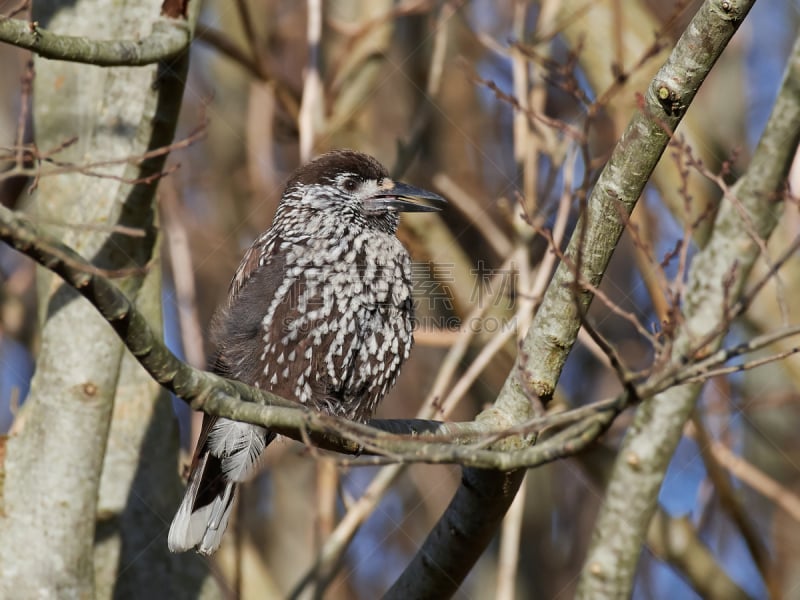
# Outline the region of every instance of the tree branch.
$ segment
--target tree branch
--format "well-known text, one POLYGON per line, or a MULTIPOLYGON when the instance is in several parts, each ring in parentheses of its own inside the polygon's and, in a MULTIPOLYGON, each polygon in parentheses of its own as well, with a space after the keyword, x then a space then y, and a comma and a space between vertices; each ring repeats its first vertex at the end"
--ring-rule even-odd
MULTIPOLYGON (((790 58, 782 86, 765 130, 746 172, 733 189, 739 200, 738 208, 728 201, 722 204, 708 245, 695 257, 690 270, 684 311, 686 318, 675 338, 671 359, 674 364, 680 364, 694 357, 697 339, 707 340, 702 354, 711 354, 718 348, 733 309, 760 249, 751 237, 751 229, 755 230, 761 239, 766 239, 774 228, 781 206, 781 192, 800 138, 800 38, 790 58), (739 213, 742 207, 748 212, 751 224, 746 224, 739 213)), ((680 439, 684 425, 692 412, 702 385, 696 383, 668 389, 640 407, 619 454, 579 585, 578 598, 627 597, 630 593, 642 540, 654 509, 665 471, 680 439)), ((717 12, 708 15, 716 19, 717 12)))
POLYGON ((527 421, 512 429, 484 417, 476 422, 446 423, 424 420, 374 421, 368 426, 308 410, 294 402, 264 391, 193 368, 178 359, 164 344, 121 290, 95 270, 77 253, 40 231, 24 216, 0 206, 0 238, 61 277, 84 296, 111 325, 127 347, 154 380, 189 403, 194 408, 215 415, 268 426, 278 433, 299 441, 309 440, 323 448, 350 454, 368 452, 388 456, 399 462, 456 463, 478 468, 508 470, 539 465, 578 452, 596 439, 627 404, 627 397, 527 421), (536 446, 509 451, 485 448, 489 443, 554 427, 564 428, 536 446))
MULTIPOLYGON (((706 76, 755 1, 708 0, 700 9, 651 83, 636 112, 595 185, 566 253, 583 277, 595 286, 599 284, 629 216, 677 126, 706 76)), ((495 474, 478 471, 465 478, 453 501, 407 569, 389 592, 389 597, 449 597, 463 581, 453 574, 438 571, 435 565, 449 563, 448 554, 454 546, 464 550, 458 556, 471 567, 482 553, 489 537, 485 530, 494 531, 514 496, 521 476, 499 480, 495 474), (479 529, 467 532, 456 524, 475 521, 468 509, 478 510, 483 517, 479 529), (463 502, 463 496, 471 494, 475 502, 463 502), (501 489, 484 489, 501 484, 501 489)), ((530 395, 535 394, 545 403, 551 398, 568 354, 577 336, 581 320, 593 298, 587 289, 576 294, 574 282, 578 279, 570 266, 563 261, 556 272, 522 344, 521 354, 527 361, 509 375, 494 405, 481 416, 511 425, 526 421, 532 412, 530 395)), ((530 441, 505 439, 497 449, 510 452, 519 449, 530 441)), ((468 571, 460 568, 453 573, 464 574, 468 571)))
POLYGON ((86 37, 55 34, 41 28, 36 21, 26 21, 19 19, 0 18, 0 41, 8 43, 33 52, 44 58, 103 66, 142 66, 174 58, 188 47, 192 39, 191 25, 184 19, 178 19, 162 16, 154 22, 151 34, 137 40, 92 40, 86 37))
MULTIPOLYGON (((132 361, 126 360, 122 344, 89 304, 52 274, 40 269, 37 275, 41 341, 37 349, 37 367, 26 399, 15 419, 15 430, 5 447, 0 535, 6 543, 0 546, 0 597, 92 597, 129 596, 132 589, 145 597, 172 585, 195 598, 213 596, 217 587, 206 566, 193 555, 171 555, 166 548, 163 516, 177 504, 182 485, 177 470, 178 446, 169 404, 158 401, 159 391, 132 361)), ((173 59, 138 68, 94 69, 79 64, 51 62, 36 56, 33 107, 37 144, 56 148, 65 161, 93 163, 110 156, 141 157, 104 166, 101 177, 88 176, 76 168, 43 180, 28 210, 53 222, 103 224, 107 227, 68 227, 57 234, 96 268, 109 271, 134 273, 118 283, 157 327, 161 317, 160 269, 154 261, 143 278, 144 266, 152 260, 157 241, 153 202, 158 174, 162 173, 167 151, 151 154, 147 151, 167 148, 173 140, 188 67, 188 52, 181 52, 173 59)), ((103 0, 82 0, 68 3, 36 2, 34 17, 55 31, 90 37, 100 32, 111 39, 147 37, 162 0, 113 5, 103 0)), ((17 137, 17 165, 24 153, 17 137)), ((185 8, 198 9, 199 2, 182 3, 185 8)))

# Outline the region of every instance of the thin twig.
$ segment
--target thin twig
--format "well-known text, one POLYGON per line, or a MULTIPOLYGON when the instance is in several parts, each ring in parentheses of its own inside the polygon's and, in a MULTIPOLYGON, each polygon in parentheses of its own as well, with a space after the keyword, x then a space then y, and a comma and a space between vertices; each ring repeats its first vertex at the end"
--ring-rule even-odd
POLYGON ((736 210, 744 225, 745 230, 753 242, 758 246, 761 256, 767 265, 774 274, 774 278, 778 291, 777 297, 779 306, 784 323, 788 322, 788 308, 785 301, 785 290, 783 282, 778 271, 773 268, 766 242, 758 232, 755 222, 742 204, 731 186, 726 183, 722 174, 713 172, 698 158, 694 157, 690 147, 686 144, 682 136, 678 136, 671 141, 671 145, 673 145, 686 155, 686 164, 715 184, 722 192, 724 197, 736 210))
POLYGON ((53 158, 56 154, 73 145, 78 139, 77 137, 69 138, 54 148, 46 152, 41 152, 35 144, 24 145, 25 162, 30 161, 36 162, 37 167, 23 168, 18 167, 6 172, 3 176, 20 175, 33 177, 34 181, 31 187, 31 192, 38 186, 38 182, 42 177, 59 175, 66 173, 80 173, 88 176, 114 180, 130 184, 150 183, 167 175, 174 172, 179 168, 178 164, 146 176, 135 178, 127 178, 107 173, 98 169, 123 164, 139 166, 146 161, 167 155, 173 151, 187 148, 205 138, 206 132, 206 122, 204 122, 184 138, 165 146, 137 155, 92 162, 82 165, 53 158), (43 170, 42 163, 54 166, 43 170))
POLYGON ((741 364, 729 367, 725 367, 709 370, 700 375, 681 380, 686 383, 693 383, 707 380, 715 377, 727 375, 753 369, 768 364, 776 362, 800 352, 800 347, 793 347, 793 348, 741 364))
POLYGON ((540 232, 547 240, 553 252, 557 254, 561 261, 570 267, 575 277, 575 285, 583 288, 601 301, 610 311, 632 324, 642 337, 646 339, 656 348, 658 349, 659 343, 656 337, 646 328, 642 325, 637 317, 631 312, 623 310, 618 304, 614 302, 598 287, 594 285, 580 273, 580 265, 575 263, 564 253, 560 249, 551 238, 550 233, 545 230, 541 229, 540 232))

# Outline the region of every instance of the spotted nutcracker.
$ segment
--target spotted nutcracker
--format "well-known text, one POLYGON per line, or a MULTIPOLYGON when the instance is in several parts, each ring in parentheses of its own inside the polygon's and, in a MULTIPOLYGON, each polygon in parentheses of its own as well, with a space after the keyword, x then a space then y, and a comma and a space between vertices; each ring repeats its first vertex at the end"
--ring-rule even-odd
MULTIPOLYGON (((216 351, 210 367, 219 374, 271 392, 326 413, 360 421, 368 420, 393 383, 411 348, 413 315, 410 257, 396 236, 400 213, 439 210, 444 201, 439 195, 392 180, 383 166, 369 155, 342 149, 321 156, 297 170, 288 181, 271 226, 248 249, 231 283, 227 300, 212 319, 211 339, 216 351)), ((196 547, 201 554, 211 554, 218 548, 232 509, 237 483, 247 478, 263 451, 276 435, 267 428, 206 415, 183 501, 171 525, 167 544, 174 553, 196 547)))

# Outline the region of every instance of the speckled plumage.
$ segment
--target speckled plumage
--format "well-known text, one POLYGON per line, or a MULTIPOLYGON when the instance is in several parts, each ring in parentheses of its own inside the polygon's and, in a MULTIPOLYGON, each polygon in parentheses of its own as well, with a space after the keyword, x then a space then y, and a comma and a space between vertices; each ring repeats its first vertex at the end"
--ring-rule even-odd
MULTIPOLYGON (((367 420, 395 380, 412 346, 413 311, 410 257, 396 235, 399 211, 437 210, 430 203, 443 202, 437 195, 390 180, 384 167, 369 156, 351 151, 337 151, 321 156, 296 172, 289 180, 270 229, 260 236, 247 251, 231 283, 228 300, 213 318, 212 339, 217 351, 211 367, 217 372, 331 414, 362 421, 367 420)), ((230 513, 236 482, 247 478, 263 449, 275 436, 265 428, 206 416, 186 495, 170 529, 169 548, 177 552, 196 546, 201 553, 212 553, 218 546, 230 513)))

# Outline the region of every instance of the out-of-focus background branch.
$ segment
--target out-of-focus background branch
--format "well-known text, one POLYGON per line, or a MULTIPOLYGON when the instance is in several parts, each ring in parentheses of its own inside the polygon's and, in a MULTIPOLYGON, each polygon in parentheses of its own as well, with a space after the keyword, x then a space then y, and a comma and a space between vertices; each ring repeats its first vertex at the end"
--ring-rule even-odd
MULTIPOLYGON (((1 2, 0 38, 32 49, 80 47, 74 58, 102 64, 141 64, 174 56, 187 32, 197 31, 188 60, 116 69, 35 58, 27 51, 1 43, 0 200, 89 259, 97 273, 114 279, 177 355, 202 368, 206 325, 248 243, 269 224, 286 177, 305 157, 342 145, 372 153, 399 176, 447 195, 451 208, 443 214, 404 217, 401 236, 413 255, 418 326, 415 351, 377 417, 470 421, 495 401, 510 371, 516 375, 515 399, 534 425, 511 433, 538 437, 530 452, 570 449, 579 456, 511 475, 466 473, 458 498, 487 547, 480 557, 464 543, 445 561, 428 565, 446 569, 459 597, 569 597, 604 577, 607 563, 595 559, 635 524, 608 584, 634 597, 792 597, 798 588, 798 406, 797 311, 798 167, 754 188, 767 208, 781 211, 770 239, 749 211, 747 186, 762 159, 787 166, 797 141, 757 151, 798 27, 797 7, 787 0, 759 0, 699 91, 679 126, 667 150, 646 187, 624 201, 638 206, 628 220, 611 199, 597 218, 626 226, 610 262, 566 288, 550 280, 560 261, 563 275, 591 265, 600 247, 578 234, 573 251, 563 254, 615 145, 656 73, 699 8, 701 1, 339 1, 246 0, 205 2, 195 29, 196 2, 115 3, 81 0, 66 7, 53 2, 1 2), (577 342, 547 387, 531 366, 543 357, 535 344, 519 345, 532 321, 536 337, 558 326, 570 311, 580 319, 577 342), (629 449, 660 404, 650 397, 690 388, 696 393, 654 459, 629 449), (718 272, 706 268, 725 219, 738 224, 750 248, 718 272), (697 281, 719 291, 702 330, 693 325, 697 281), (588 312, 549 309, 545 293, 572 301, 582 286, 596 298, 588 312), (596 420, 588 417, 605 398, 622 398, 636 407, 596 420), (582 436, 563 429, 576 414, 586 418, 582 436), (627 506, 634 497, 646 498, 647 510, 627 506), (756 262, 745 281, 747 251, 756 262), (496 524, 512 504, 502 531, 496 524)), ((164 540, 196 429, 185 405, 166 399, 87 304, 20 255, 2 246, 0 257, 0 423, 10 436, 0 444, 3 540, 23 540, 0 547, 0 569, 31 594, 56 585, 76 594, 197 596, 371 598, 385 593, 418 551, 460 486, 463 470, 453 465, 385 465, 387 458, 337 456, 286 440, 271 446, 261 471, 244 489, 222 550, 210 561, 166 554, 164 540)), ((723 22, 741 2, 708 2, 723 22)), ((661 106, 678 114, 688 108, 668 93, 661 106)), ((345 434, 369 442, 369 432, 344 428, 345 434)))

